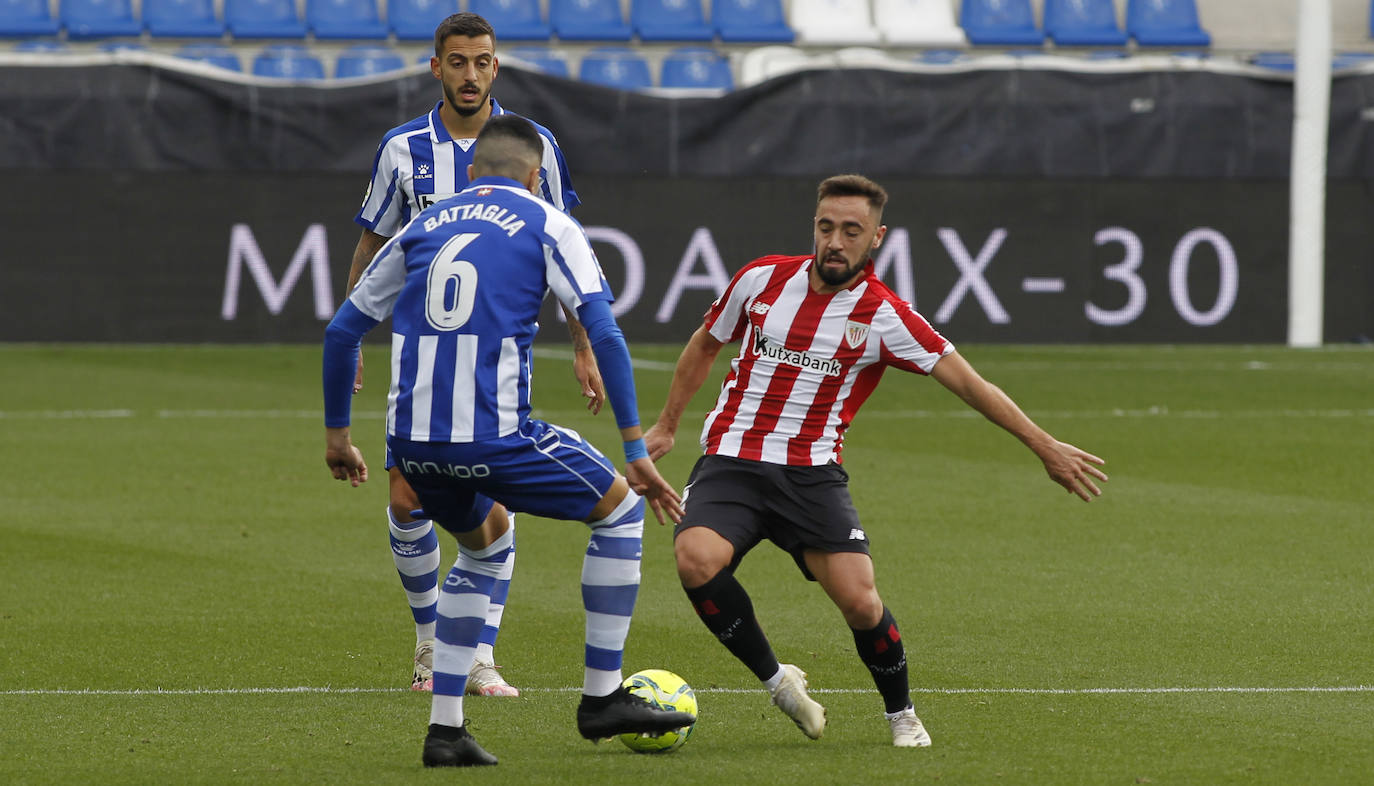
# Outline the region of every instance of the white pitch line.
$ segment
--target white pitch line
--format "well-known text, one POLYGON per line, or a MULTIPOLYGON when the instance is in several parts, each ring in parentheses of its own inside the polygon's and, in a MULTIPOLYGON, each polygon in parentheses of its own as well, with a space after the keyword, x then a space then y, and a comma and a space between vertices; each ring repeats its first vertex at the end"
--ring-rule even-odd
MULTIPOLYGON (((1145 408, 1088 410, 1031 410, 1027 413, 1035 418, 1076 419, 1178 419, 1182 420, 1285 419, 1361 419, 1374 417, 1374 408, 1332 409, 1216 410, 1173 410, 1159 405, 1145 408)), ((117 409, 113 410, 0 410, 0 420, 92 420, 129 419, 147 416, 161 419, 260 420, 321 420, 324 412, 317 410, 283 410, 279 409, 247 410, 226 409, 146 410, 117 409)), ((888 410, 872 407, 867 412, 890 418, 913 419, 980 419, 982 415, 972 410, 888 410)), ((354 420, 381 420, 386 416, 384 412, 354 411, 354 420)))
MULTIPOLYGON (((1145 695, 1170 694, 1277 694, 1374 693, 1374 685, 1351 685, 1347 686, 1217 686, 1058 688, 912 688, 913 693, 943 695, 1145 695)), ((290 687, 161 689, 14 689, 0 691, 2 696, 162 696, 317 694, 369 694, 410 693, 408 688, 328 687, 297 686, 290 687)), ((746 694, 763 692, 763 688, 703 688, 695 692, 707 694, 746 694)), ((866 694, 874 692, 872 688, 821 688, 808 691, 814 694, 866 694)), ((522 693, 557 693, 580 692, 580 687, 522 688, 522 693)))
MULTIPOLYGON (((1259 419, 1333 419, 1374 417, 1374 409, 1293 409, 1271 410, 1173 410, 1159 405, 1145 408, 1090 410, 1027 410, 1028 414, 1035 418, 1080 419, 1138 419, 1167 418, 1189 420, 1259 419)), ((869 410, 890 418, 921 419, 981 419, 983 415, 973 410, 882 410, 877 408, 869 410)))

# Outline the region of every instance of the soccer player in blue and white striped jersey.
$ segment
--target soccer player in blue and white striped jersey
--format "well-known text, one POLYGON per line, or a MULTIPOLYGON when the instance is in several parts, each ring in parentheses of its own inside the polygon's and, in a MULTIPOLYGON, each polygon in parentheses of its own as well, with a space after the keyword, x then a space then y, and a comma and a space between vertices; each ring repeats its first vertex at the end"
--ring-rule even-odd
MULTIPOLYGON (((432 74, 441 81, 443 98, 430 112, 387 132, 378 148, 368 189, 355 221, 363 227, 350 270, 347 290, 351 291, 376 251, 422 210, 465 189, 476 137, 487 120, 507 113, 489 94, 499 66, 495 53, 495 35, 489 23, 478 14, 462 13, 447 17, 436 29, 432 74)), ((412 685, 414 691, 432 688, 431 665, 440 560, 439 541, 431 522, 410 515, 419 506, 404 477, 389 464, 390 502, 387 514, 393 558, 408 599, 417 632, 412 685)), ((520 695, 497 671, 493 649, 504 612, 514 561, 513 548, 497 584, 468 689, 473 695, 516 696, 520 695)), ((538 192, 547 202, 566 212, 579 204, 563 155, 550 131, 536 124, 542 147, 538 192)), ((593 412, 599 411, 605 395, 583 327, 568 313, 575 353, 574 372, 593 412)), ((362 387, 361 362, 355 382, 355 392, 362 387)), ((508 515, 499 505, 489 515, 497 517, 508 515)))
POLYGON ((645 498, 661 523, 682 518, 681 499, 648 459, 639 423, 630 354, 610 309, 611 293, 580 224, 538 198, 540 138, 528 120, 507 116, 491 119, 479 134, 469 187, 423 211, 380 251, 326 330, 323 373, 327 439, 326 460, 336 478, 357 484, 367 479, 367 466, 348 434, 351 392, 362 335, 388 317, 392 319, 392 381, 388 402, 388 447, 427 515, 457 536, 460 553, 442 588, 438 605, 431 716, 422 759, 426 767, 497 764, 466 730, 463 697, 496 578, 511 546, 512 533, 504 520, 477 516, 483 495, 515 511, 585 522, 592 528, 580 579, 586 617, 583 695, 576 714, 579 734, 593 740, 624 733, 660 733, 694 723, 692 714, 660 710, 622 686, 623 652, 639 584, 645 498), (620 475, 609 459, 575 432, 530 417, 531 348, 541 304, 549 290, 582 320, 599 364, 624 445, 627 475, 620 475))

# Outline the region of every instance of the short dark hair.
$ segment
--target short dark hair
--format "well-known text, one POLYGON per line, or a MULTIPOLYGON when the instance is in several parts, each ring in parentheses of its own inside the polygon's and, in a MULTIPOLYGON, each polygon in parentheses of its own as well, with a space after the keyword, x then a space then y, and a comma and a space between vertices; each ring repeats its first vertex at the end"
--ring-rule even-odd
POLYGON ((490 23, 483 17, 477 14, 468 12, 462 12, 448 16, 442 21, 435 30, 434 39, 435 57, 442 56, 442 47, 447 38, 454 36, 459 36, 475 38, 485 35, 490 36, 494 49, 496 42, 496 36, 490 23))
POLYGON ((856 174, 844 174, 830 177, 820 183, 817 193, 817 204, 829 197, 859 196, 867 200, 871 208, 881 214, 889 197, 883 187, 866 177, 856 174))
POLYGON ((531 122, 522 117, 510 114, 492 116, 484 125, 477 137, 474 150, 473 167, 475 176, 496 175, 519 179, 524 177, 531 169, 539 166, 543 155, 543 143, 542 138, 531 122))

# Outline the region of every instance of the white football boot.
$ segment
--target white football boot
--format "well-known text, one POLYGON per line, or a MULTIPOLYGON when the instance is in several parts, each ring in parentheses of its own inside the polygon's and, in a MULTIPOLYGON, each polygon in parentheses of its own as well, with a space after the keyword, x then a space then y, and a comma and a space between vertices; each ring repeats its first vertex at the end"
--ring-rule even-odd
POLYGON ((507 683, 497 670, 499 666, 475 660, 468 676, 465 693, 469 695, 512 697, 520 696, 519 690, 507 683))
POLYGON ((916 715, 913 708, 909 707, 902 711, 886 716, 890 724, 894 747, 927 747, 931 745, 931 739, 922 722, 916 715))
POLYGON ((824 707, 810 698, 806 691, 807 686, 806 675, 797 666, 790 664, 781 664, 783 676, 777 687, 771 691, 772 701, 778 707, 811 739, 819 739, 825 730, 826 722, 826 712, 824 707))
POLYGON ((416 691, 433 691, 433 671, 432 673, 434 640, 426 639, 419 642, 416 647, 414 657, 414 663, 411 690, 416 691))

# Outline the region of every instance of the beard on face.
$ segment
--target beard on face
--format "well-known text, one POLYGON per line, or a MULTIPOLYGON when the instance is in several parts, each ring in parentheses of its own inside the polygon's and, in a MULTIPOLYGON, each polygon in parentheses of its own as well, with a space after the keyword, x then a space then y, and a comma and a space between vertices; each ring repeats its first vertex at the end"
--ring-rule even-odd
POLYGON ((850 265, 842 254, 831 254, 823 258, 818 255, 817 258, 822 261, 817 266, 817 274, 824 283, 830 286, 837 286, 845 284, 853 278, 858 271, 858 265, 850 265), (828 267, 823 263, 834 260, 844 262, 845 266, 842 270, 828 267))
POLYGON ((483 107, 487 102, 489 92, 482 94, 476 102, 470 106, 460 103, 460 98, 459 91, 466 87, 475 86, 470 84, 461 85, 457 91, 451 91, 445 88, 445 96, 451 108, 459 115, 463 117, 470 117, 480 112, 483 107))

